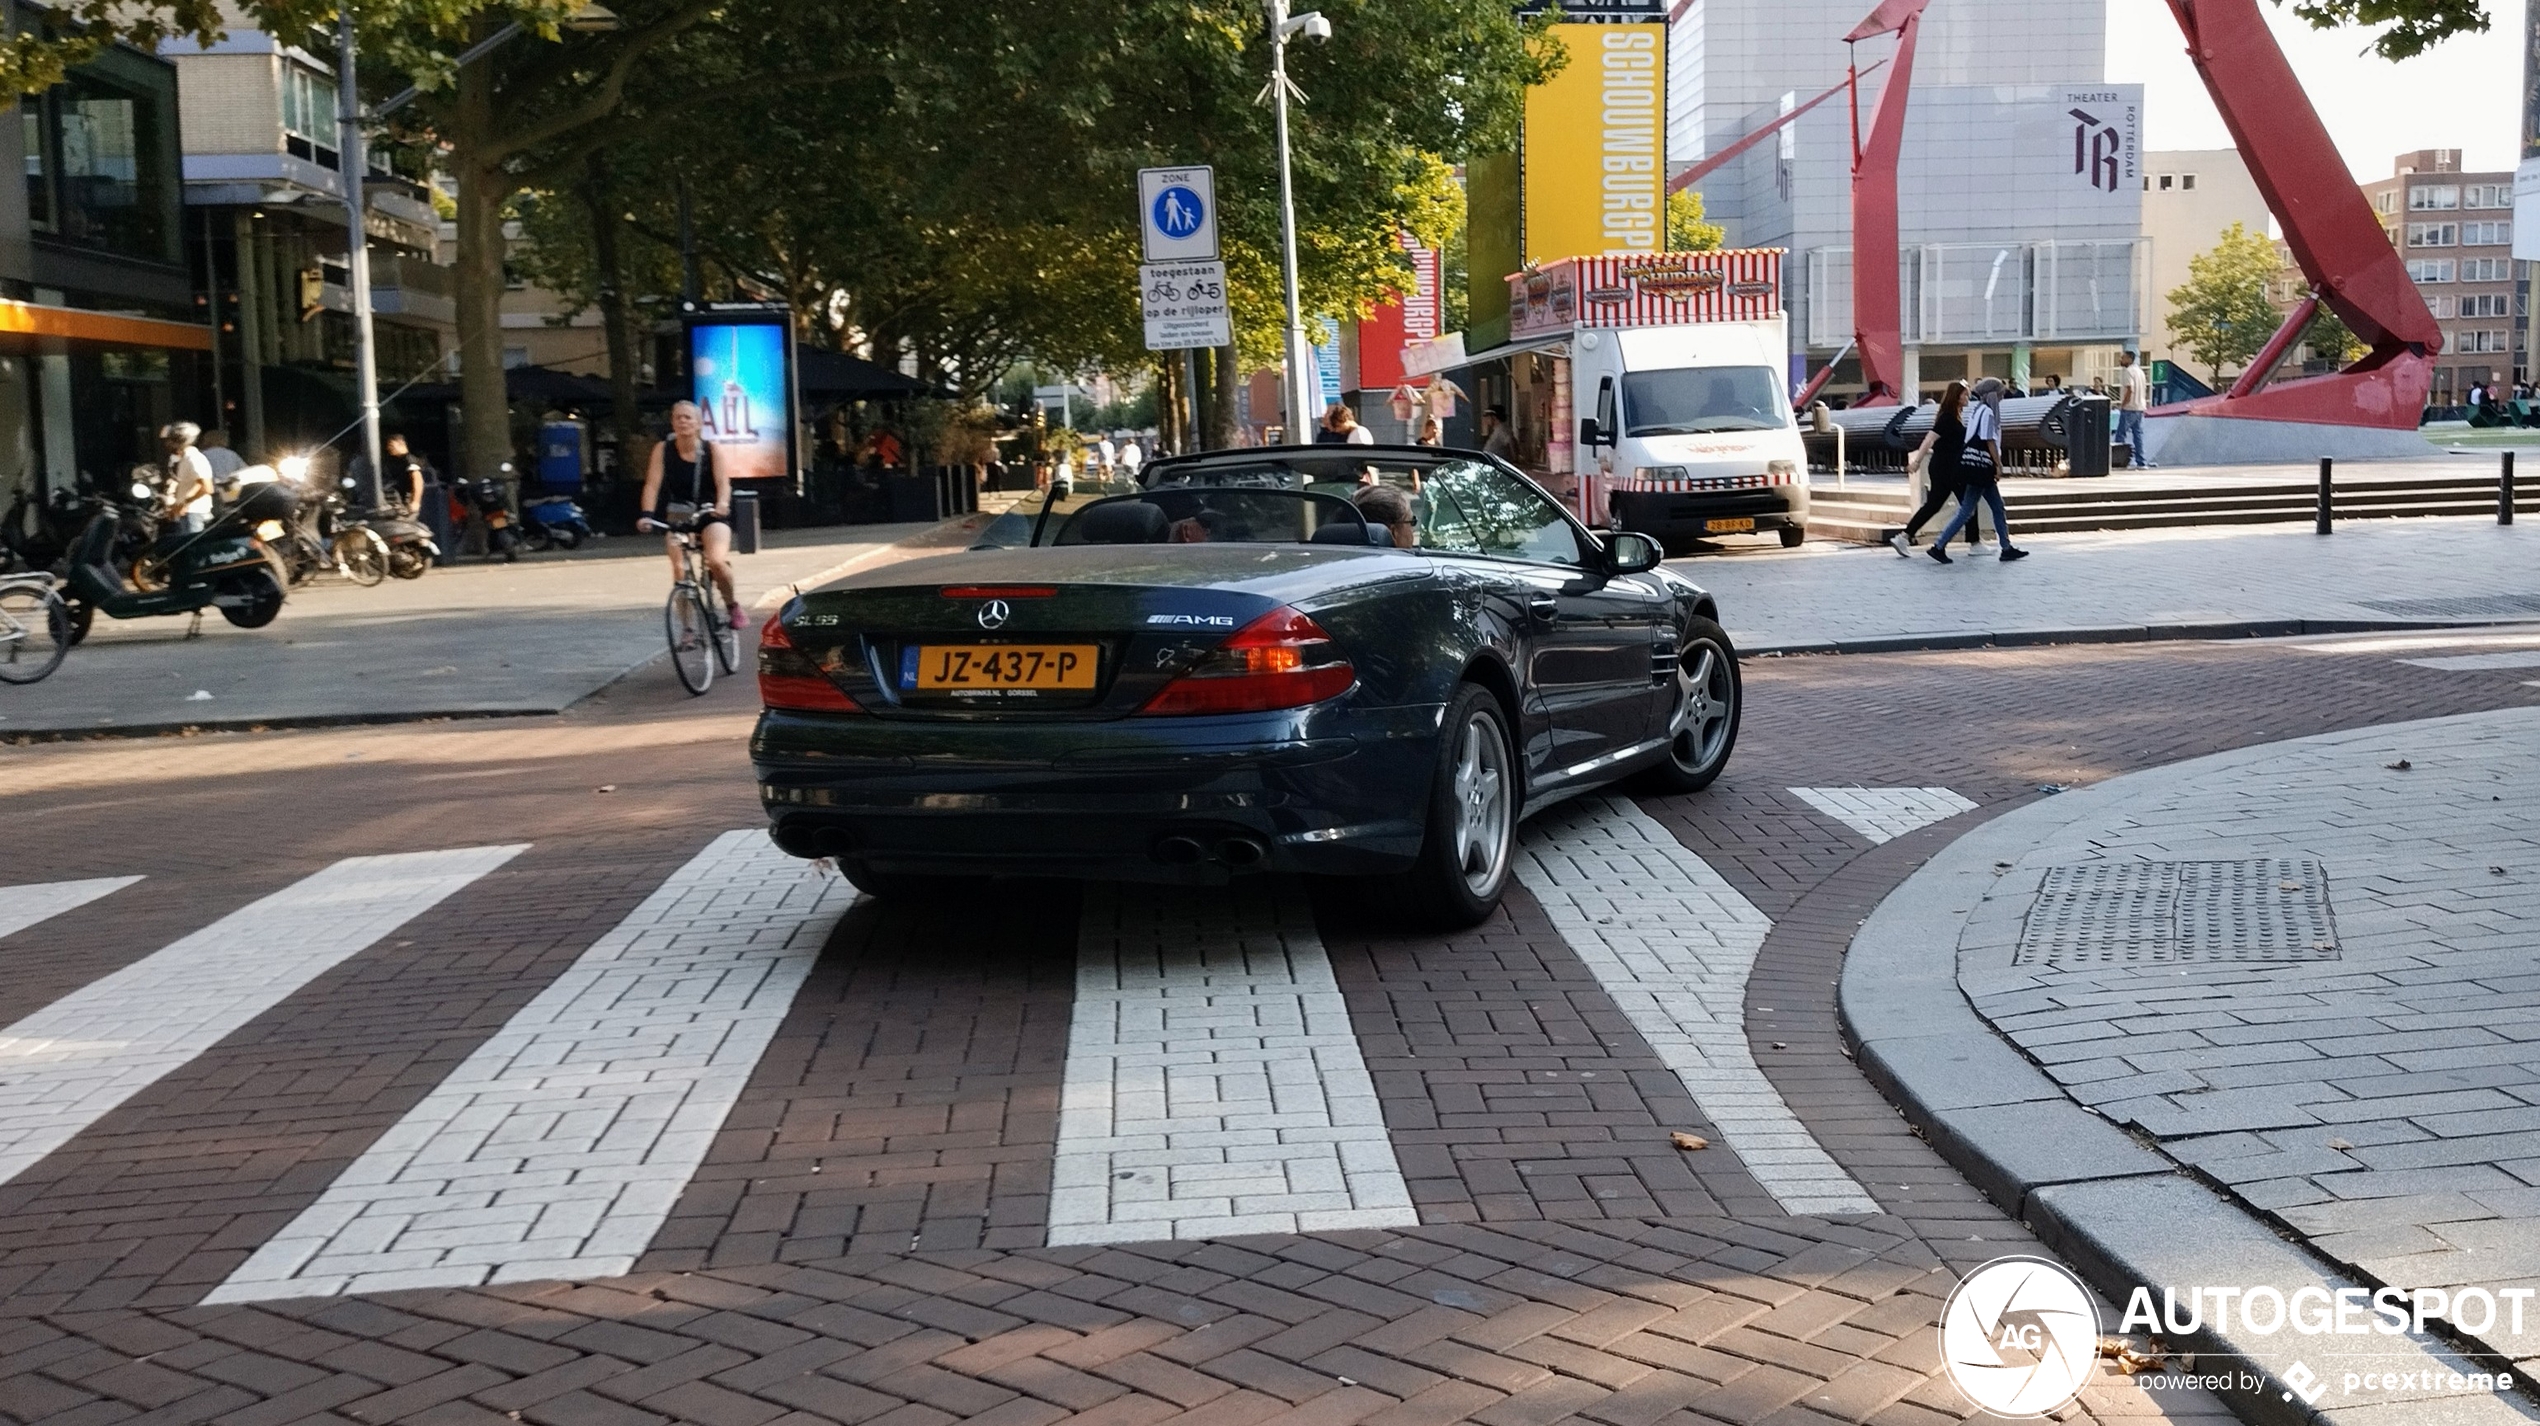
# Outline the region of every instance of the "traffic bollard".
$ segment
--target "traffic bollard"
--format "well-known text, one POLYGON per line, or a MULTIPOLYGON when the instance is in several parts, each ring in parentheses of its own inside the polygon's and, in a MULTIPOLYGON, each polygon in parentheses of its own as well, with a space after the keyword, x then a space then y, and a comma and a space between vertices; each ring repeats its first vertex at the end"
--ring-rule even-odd
POLYGON ((2514 452, 2506 451, 2501 454, 2497 515, 2497 523, 2501 526, 2509 526, 2513 523, 2515 498, 2514 475, 2514 452))
POLYGON ((2333 489, 2332 458, 2320 459, 2315 529, 2317 534, 2328 535, 2332 530, 2332 495, 2333 489))

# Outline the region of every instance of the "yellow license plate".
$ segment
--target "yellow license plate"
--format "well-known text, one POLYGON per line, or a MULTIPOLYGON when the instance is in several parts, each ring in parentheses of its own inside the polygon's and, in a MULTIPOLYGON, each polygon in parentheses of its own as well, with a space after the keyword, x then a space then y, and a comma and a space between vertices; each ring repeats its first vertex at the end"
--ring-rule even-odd
POLYGON ((1754 530, 1754 520, 1751 518, 1707 519, 1704 528, 1707 533, 1748 533, 1754 530))
POLYGON ((1050 691, 1092 690, 1095 686, 1098 646, 1075 644, 1056 645, 1010 644, 1006 645, 925 645, 917 649, 913 676, 902 685, 917 691, 1019 690, 1050 691))

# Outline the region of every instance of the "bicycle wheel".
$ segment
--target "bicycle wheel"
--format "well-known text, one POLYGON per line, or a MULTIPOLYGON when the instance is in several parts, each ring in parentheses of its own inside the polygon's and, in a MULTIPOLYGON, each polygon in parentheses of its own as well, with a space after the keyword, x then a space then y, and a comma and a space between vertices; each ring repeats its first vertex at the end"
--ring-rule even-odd
POLYGON ((72 641, 72 618, 67 605, 52 589, 37 584, 17 584, 0 587, 0 682, 27 685, 45 678, 60 665, 72 641))
POLYGON ((714 671, 714 657, 710 649, 711 635, 706 604, 694 586, 683 584, 674 587, 665 606, 666 631, 674 667, 684 687, 693 695, 703 695, 710 686, 714 671))
POLYGON ((729 676, 736 673, 739 655, 739 638, 730 621, 730 607, 722 597, 719 589, 709 581, 700 590, 706 600, 715 655, 722 674, 729 676))

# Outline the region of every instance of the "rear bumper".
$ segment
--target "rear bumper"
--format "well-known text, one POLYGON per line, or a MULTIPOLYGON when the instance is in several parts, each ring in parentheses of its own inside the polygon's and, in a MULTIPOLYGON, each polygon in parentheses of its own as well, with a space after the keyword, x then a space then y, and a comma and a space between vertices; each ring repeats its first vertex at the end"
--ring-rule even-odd
POLYGON ((928 722, 767 712, 751 742, 761 797, 777 844, 795 855, 839 857, 899 873, 1040 876, 1209 884, 1254 871, 1371 876, 1405 869, 1419 849, 1441 713, 1437 706, 1366 710, 1321 706, 1278 714, 1041 724, 928 722))
POLYGON ((1745 490, 1710 492, 1660 492, 1617 490, 1608 493, 1610 514, 1615 527, 1664 539, 1700 537, 1706 533, 1709 520, 1752 519, 1756 532, 1806 527, 1809 494, 1804 484, 1745 490))

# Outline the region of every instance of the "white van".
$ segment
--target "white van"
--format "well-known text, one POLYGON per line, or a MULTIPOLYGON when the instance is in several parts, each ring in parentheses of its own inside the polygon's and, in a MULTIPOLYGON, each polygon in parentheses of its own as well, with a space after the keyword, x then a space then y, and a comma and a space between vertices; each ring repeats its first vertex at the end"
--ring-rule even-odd
POLYGON ((1554 360, 1554 436, 1545 453, 1553 474, 1574 476, 1579 512, 1592 523, 1649 534, 1673 553, 1706 536, 1774 532, 1787 547, 1804 541, 1807 525, 1806 457, 1788 391, 1787 324, 1781 301, 1779 249, 1565 259, 1512 276, 1512 343, 1531 343, 1554 360))

